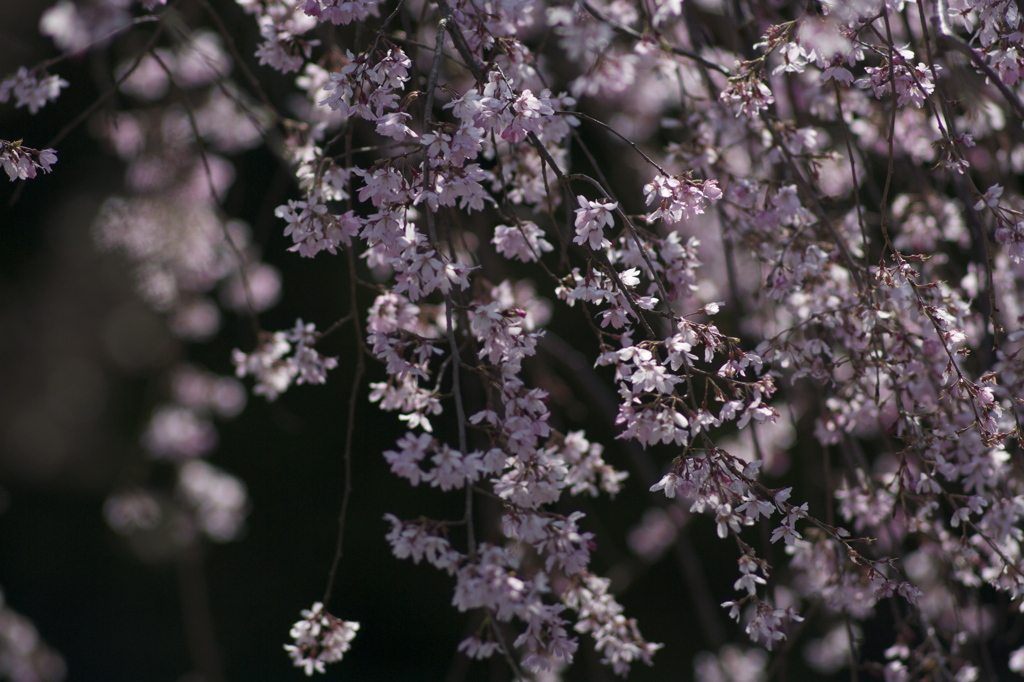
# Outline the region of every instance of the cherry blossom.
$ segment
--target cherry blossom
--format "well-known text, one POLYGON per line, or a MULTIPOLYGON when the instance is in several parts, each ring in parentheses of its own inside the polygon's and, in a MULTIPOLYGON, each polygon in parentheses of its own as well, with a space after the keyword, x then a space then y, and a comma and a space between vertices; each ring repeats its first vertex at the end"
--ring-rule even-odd
MULTIPOLYGON (((380 450, 397 497, 408 487, 465 509, 449 519, 385 517, 392 556, 444 574, 453 609, 480 624, 451 647, 474 659, 502 657, 517 676, 555 676, 589 646, 619 675, 658 652, 594 566, 603 566, 601 522, 579 496, 602 498, 594 510, 649 492, 651 508, 625 523, 636 558, 608 568, 627 587, 640 565, 683 553, 687 525, 698 526, 728 557, 728 580, 703 619, 734 619, 743 647, 713 633, 693 662, 699 680, 756 679, 780 668, 796 650, 822 675, 848 667, 893 680, 974 679, 995 654, 999 669, 1024 670, 1024 653, 1003 651, 991 623, 1024 595, 1020 438, 1024 384, 1024 208, 1020 86, 1024 78, 1024 16, 1009 0, 918 0, 759 4, 539 0, 238 0, 250 34, 236 44, 156 0, 62 2, 44 11, 39 27, 64 53, 126 45, 112 69, 119 101, 88 124, 126 166, 124 195, 106 200, 92 231, 98 245, 128 258, 140 293, 182 344, 212 339, 236 313, 252 323, 229 360, 257 396, 280 401, 294 385, 356 380, 349 395, 381 408, 380 422, 401 426, 380 450), (341 295, 324 297, 334 319, 267 332, 260 317, 288 291, 277 269, 260 261, 265 249, 344 279, 341 295), (242 151, 263 145, 280 164, 283 181, 262 224, 233 221, 242 151), (857 644, 883 611, 899 621, 882 648, 857 644), (330 357, 323 348, 343 337, 346 353, 330 357), (160 42, 152 26, 183 25, 160 42)), ((120 534, 144 533, 180 516, 185 543, 238 537, 250 505, 245 484, 207 461, 220 441, 216 422, 241 413, 240 383, 179 363, 141 429, 141 449, 175 481, 161 496, 142 484, 111 495, 106 514, 120 534)), ((343 658, 361 625, 328 614, 335 566, 326 593, 291 629, 290 657, 308 676, 343 658)), ((0 80, 0 101, 36 114, 71 85, 53 74, 59 55, 0 80)), ((55 172, 58 150, 34 148, 0 140, 0 161, 12 182, 55 172)))
POLYGON ((52 75, 40 78, 33 72, 28 71, 25 67, 19 67, 17 73, 13 76, 0 81, 0 103, 6 103, 13 94, 17 107, 27 107, 30 113, 34 114, 49 102, 56 100, 59 96, 61 89, 68 87, 69 83, 58 76, 52 75))
POLYGON ((576 209, 576 237, 572 240, 578 244, 586 244, 595 250, 601 250, 611 245, 610 241, 604 237, 603 228, 614 226, 614 218, 612 213, 617 207, 617 202, 606 202, 595 200, 589 200, 581 195, 576 198, 581 208, 576 209))
POLYGON ((328 613, 321 602, 315 602, 311 609, 301 611, 303 619, 295 623, 290 632, 295 644, 289 644, 284 647, 296 666, 302 668, 307 676, 311 676, 314 672, 325 673, 325 664, 340 661, 349 649, 360 628, 360 623, 352 621, 344 621, 328 613))
POLYGON ((0 140, 0 160, 11 181, 22 179, 35 178, 39 170, 48 173, 52 171, 52 166, 57 160, 56 151, 52 149, 37 150, 24 146, 19 142, 11 142, 0 140))

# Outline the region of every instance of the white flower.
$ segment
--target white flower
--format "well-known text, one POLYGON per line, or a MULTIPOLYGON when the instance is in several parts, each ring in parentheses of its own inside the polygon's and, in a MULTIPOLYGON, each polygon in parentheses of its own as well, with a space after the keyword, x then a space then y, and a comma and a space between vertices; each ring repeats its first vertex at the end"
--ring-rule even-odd
POLYGON ((326 612, 322 603, 316 602, 311 609, 302 611, 303 620, 297 621, 289 632, 295 643, 284 646, 295 666, 303 668, 308 677, 315 672, 325 673, 325 664, 342 660, 343 654, 351 648, 351 642, 355 637, 360 627, 358 622, 344 621, 326 612))
POLYGON ((593 250, 599 250, 610 246, 611 242, 603 237, 603 228, 614 226, 614 218, 612 213, 618 206, 617 202, 590 201, 580 194, 577 198, 581 208, 576 209, 576 218, 575 223, 577 236, 572 240, 578 244, 589 244, 593 250))
POLYGON ((973 207, 976 210, 981 210, 987 207, 992 208, 998 206, 1000 198, 1003 192, 1003 186, 996 184, 991 186, 981 198, 973 207))
POLYGON ((650 488, 651 493, 659 490, 663 490, 667 498, 674 498, 679 486, 679 477, 673 473, 670 472, 664 476, 661 480, 650 488))
POLYGON ((392 112, 384 115, 377 119, 376 131, 380 134, 394 139, 400 142, 405 141, 408 137, 416 138, 417 134, 408 127, 405 122, 411 119, 411 115, 405 112, 392 112))

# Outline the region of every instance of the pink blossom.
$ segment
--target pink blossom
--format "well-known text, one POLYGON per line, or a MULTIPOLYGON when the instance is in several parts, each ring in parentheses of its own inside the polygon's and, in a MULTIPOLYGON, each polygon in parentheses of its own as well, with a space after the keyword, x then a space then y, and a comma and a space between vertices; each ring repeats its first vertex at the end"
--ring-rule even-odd
POLYGON ((351 643, 360 629, 360 623, 352 621, 344 621, 328 613, 321 602, 315 602, 310 610, 302 610, 303 619, 293 624, 289 634, 295 642, 284 647, 296 667, 303 668, 306 675, 311 676, 314 672, 325 673, 325 664, 339 662, 351 647, 351 643))
POLYGON ((611 245, 610 241, 604 237, 603 227, 613 227, 614 223, 613 211, 619 206, 616 202, 605 202, 597 200, 590 201, 580 194, 577 198, 580 208, 576 209, 576 237, 572 240, 578 244, 588 244, 591 249, 599 250, 611 245))

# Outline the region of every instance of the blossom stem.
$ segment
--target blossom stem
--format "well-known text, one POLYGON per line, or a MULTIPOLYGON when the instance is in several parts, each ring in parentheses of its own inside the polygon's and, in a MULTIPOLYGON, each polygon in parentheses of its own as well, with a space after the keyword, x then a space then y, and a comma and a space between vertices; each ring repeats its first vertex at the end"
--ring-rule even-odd
POLYGON ((341 506, 338 519, 338 533, 335 552, 329 572, 323 600, 323 604, 329 604, 338 566, 342 557, 344 534, 347 516, 347 511, 352 491, 352 450, 353 438, 356 428, 356 402, 365 370, 365 346, 362 327, 357 313, 356 264, 354 252, 350 249, 346 249, 350 273, 350 301, 352 308, 352 318, 357 349, 356 365, 349 397, 345 441, 343 457, 344 469, 344 482, 341 506))

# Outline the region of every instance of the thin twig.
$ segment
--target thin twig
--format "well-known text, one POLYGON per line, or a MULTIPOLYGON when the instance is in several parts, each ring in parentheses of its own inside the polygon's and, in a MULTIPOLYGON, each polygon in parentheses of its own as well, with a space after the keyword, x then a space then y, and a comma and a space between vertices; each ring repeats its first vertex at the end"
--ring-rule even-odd
POLYGON ((559 110, 554 112, 555 115, 574 117, 580 118, 596 124, 602 127, 626 143, 646 161, 655 168, 663 175, 667 177, 672 175, 667 171, 644 152, 631 140, 606 123, 581 112, 575 111, 563 111, 559 110))
MULTIPOLYGON (((696 53, 670 44, 662 38, 659 42, 660 46, 674 54, 691 59, 706 67, 716 71, 726 76, 731 76, 731 72, 724 67, 711 61, 696 53)), ((598 20, 607 24, 620 33, 638 40, 645 40, 644 36, 637 31, 612 20, 595 8, 586 0, 582 0, 581 4, 585 10, 598 20)))
POLYGON ((339 564, 343 554, 343 544, 349 503, 352 491, 352 451, 353 437, 356 430, 356 404, 365 371, 365 361, 366 351, 361 324, 357 313, 358 305, 356 282, 356 260, 352 249, 346 249, 350 274, 350 286, 349 290, 351 311, 357 350, 356 365, 348 402, 347 425, 343 455, 344 471, 344 480, 341 505, 338 518, 338 533, 335 552, 329 572, 323 599, 325 605, 329 604, 339 564))

